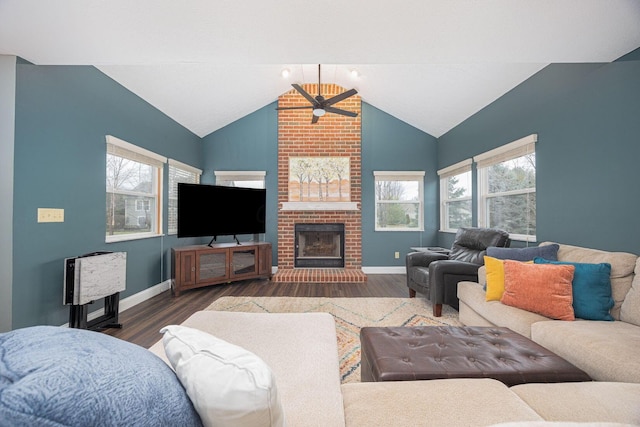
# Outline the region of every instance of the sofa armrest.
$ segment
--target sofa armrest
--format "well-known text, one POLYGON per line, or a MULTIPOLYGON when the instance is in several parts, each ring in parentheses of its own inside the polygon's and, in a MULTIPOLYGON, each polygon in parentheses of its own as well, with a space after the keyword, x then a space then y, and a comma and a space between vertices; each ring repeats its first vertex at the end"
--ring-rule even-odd
POLYGON ((448 260, 448 256, 446 254, 433 252, 421 251, 419 252, 412 252, 407 254, 406 259, 406 265, 407 269, 411 267, 418 266, 427 267, 433 262, 439 260, 448 260))

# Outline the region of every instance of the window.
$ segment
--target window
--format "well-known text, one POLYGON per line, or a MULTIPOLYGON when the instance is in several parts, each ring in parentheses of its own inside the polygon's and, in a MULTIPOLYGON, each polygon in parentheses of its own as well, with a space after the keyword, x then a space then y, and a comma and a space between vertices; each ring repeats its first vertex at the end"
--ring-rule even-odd
POLYGON ((470 227, 472 224, 472 182, 471 169, 472 159, 468 159, 438 171, 440 178, 440 206, 441 218, 440 227, 441 231, 455 232, 458 228, 465 227, 470 227))
POLYGON ((239 187, 263 189, 265 188, 265 181, 266 171, 214 171, 216 181, 216 185, 235 187, 239 187))
POLYGON ((168 193, 168 234, 177 234, 177 216, 178 196, 177 191, 178 183, 189 183, 196 184, 200 183, 201 170, 180 162, 173 159, 169 159, 169 175, 168 184, 169 188, 168 193))
POLYGON ((106 242, 111 242, 157 236, 161 235, 162 225, 162 178, 163 168, 166 158, 109 135, 107 135, 106 174, 106 242))
POLYGON ((510 233, 511 240, 536 241, 536 168, 535 145, 537 138, 537 134, 533 134, 473 158, 478 168, 478 177, 479 199, 478 203, 479 225, 486 227, 500 228, 510 233))
POLYGON ((375 231, 423 231, 423 190, 424 172, 374 171, 375 185, 375 231))

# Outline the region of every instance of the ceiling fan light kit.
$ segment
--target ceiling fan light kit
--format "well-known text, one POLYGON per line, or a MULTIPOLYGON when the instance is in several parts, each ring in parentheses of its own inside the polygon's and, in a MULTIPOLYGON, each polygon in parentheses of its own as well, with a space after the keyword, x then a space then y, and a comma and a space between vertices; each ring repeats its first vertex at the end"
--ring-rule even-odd
POLYGON ((320 70, 320 63, 318 66, 318 94, 315 98, 307 92, 298 84, 292 84, 292 87, 312 104, 308 106, 292 107, 279 107, 275 110, 306 109, 313 109, 313 115, 311 123, 317 123, 319 117, 324 116, 327 112, 351 117, 356 117, 357 113, 333 107, 331 106, 358 93, 355 89, 351 89, 328 99, 325 99, 320 92, 321 87, 320 70))

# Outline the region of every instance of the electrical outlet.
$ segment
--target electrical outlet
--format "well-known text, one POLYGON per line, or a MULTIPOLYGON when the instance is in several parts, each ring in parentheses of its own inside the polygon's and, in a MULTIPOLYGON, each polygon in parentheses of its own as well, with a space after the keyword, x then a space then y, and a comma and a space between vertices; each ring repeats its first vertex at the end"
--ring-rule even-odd
POLYGON ((396 250, 394 257, 395 255, 395 259, 399 259, 400 257, 400 253, 397 251, 396 250))
POLYGON ((64 209, 44 208, 37 208, 37 223, 52 222, 64 222, 64 209))

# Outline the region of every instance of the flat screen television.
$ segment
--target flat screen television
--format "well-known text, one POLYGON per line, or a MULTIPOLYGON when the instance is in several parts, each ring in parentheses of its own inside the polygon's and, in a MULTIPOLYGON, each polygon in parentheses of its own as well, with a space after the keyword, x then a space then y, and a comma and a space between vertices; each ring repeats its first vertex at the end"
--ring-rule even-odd
POLYGON ((214 185, 178 183, 177 230, 178 238, 212 236, 210 244, 219 236, 227 235, 256 234, 265 233, 266 190, 247 188, 219 186, 214 185))

